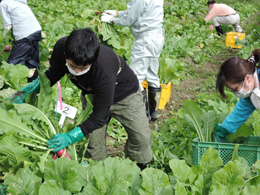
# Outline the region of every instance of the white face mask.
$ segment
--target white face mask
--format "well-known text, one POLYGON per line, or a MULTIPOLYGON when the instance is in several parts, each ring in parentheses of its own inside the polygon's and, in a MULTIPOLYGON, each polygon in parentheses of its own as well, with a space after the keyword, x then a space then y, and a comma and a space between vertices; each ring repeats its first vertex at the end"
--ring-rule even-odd
POLYGON ((243 81, 243 86, 239 91, 235 92, 235 95, 239 98, 245 98, 249 97, 252 93, 253 91, 249 85, 249 89, 246 93, 244 90, 244 83, 243 81))
POLYGON ((66 65, 68 69, 71 74, 76 76, 80 76, 88 72, 90 68, 88 68, 82 71, 77 73, 66 63, 66 65))
POLYGON ((260 88, 259 90, 260 86, 259 81, 257 67, 256 70, 254 74, 255 89, 253 91, 252 95, 250 97, 251 100, 256 109, 260 109, 260 88))

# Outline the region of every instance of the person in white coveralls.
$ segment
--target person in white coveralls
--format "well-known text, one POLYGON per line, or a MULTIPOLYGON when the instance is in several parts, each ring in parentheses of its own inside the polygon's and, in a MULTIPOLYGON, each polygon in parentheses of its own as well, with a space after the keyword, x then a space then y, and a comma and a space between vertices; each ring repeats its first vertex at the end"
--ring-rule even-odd
POLYGON ((164 15, 163 10, 163 0, 130 0, 127 6, 127 10, 122 11, 112 10, 105 10, 101 17, 101 21, 113 24, 120 26, 129 26, 132 33, 134 37, 134 41, 131 54, 130 63, 129 65, 130 67, 138 77, 140 87, 141 87, 144 99, 143 99, 146 105, 146 113, 148 118, 153 121, 157 120, 158 114, 158 108, 160 97, 161 92, 160 79, 158 75, 159 63, 158 59, 162 51, 164 43, 164 38, 163 19, 164 15), (146 90, 142 86, 142 82, 147 79, 148 85, 148 100, 146 90))

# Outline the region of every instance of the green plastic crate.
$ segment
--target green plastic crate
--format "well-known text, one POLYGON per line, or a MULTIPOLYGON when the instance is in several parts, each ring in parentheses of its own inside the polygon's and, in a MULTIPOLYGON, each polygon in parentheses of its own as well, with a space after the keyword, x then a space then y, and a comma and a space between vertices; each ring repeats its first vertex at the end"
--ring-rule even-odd
MULTIPOLYGON (((210 146, 217 150, 219 152, 219 156, 222 158, 224 166, 228 161, 232 160, 232 156, 234 148, 236 144, 230 143, 209 142, 200 142, 198 137, 193 139, 192 148, 193 146, 193 164, 195 165, 199 165, 202 157, 206 152, 210 146)), ((260 136, 248 136, 250 137, 246 139, 245 144, 240 144, 238 148, 238 155, 244 158, 248 161, 250 167, 251 169, 254 163, 258 160, 260 160, 260 136)))
POLYGON ((7 190, 8 186, 5 186, 0 184, 0 195, 6 195, 7 194, 7 190))

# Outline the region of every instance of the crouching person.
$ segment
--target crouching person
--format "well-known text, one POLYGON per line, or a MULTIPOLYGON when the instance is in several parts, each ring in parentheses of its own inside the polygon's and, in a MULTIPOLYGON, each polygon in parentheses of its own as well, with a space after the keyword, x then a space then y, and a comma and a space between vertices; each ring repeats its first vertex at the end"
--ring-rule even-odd
MULTIPOLYGON (((116 54, 112 49, 101 44, 100 43, 95 33, 89 28, 75 30, 67 37, 61 38, 55 45, 50 61, 50 67, 45 73, 50 81, 52 86, 66 74, 68 74, 70 79, 78 88, 82 90, 82 96, 84 100, 85 94, 93 94, 93 112, 87 120, 68 133, 63 133, 54 135, 51 140, 48 141, 49 147, 55 149, 52 151, 56 152, 66 147, 71 144, 81 141, 84 137, 89 138, 89 142, 86 153, 86 157, 97 161, 106 159, 106 130, 109 122, 112 116, 123 125, 128 135, 128 139, 125 145, 125 155, 133 161, 136 161, 138 166, 142 169, 152 160, 152 152, 150 144, 150 134, 149 123, 145 111, 145 106, 142 100, 143 99, 138 80, 136 76, 126 63, 124 59, 116 54)), ((21 102, 21 96, 17 96, 12 100, 16 102, 21 102)))
POLYGON ((216 3, 216 1, 214 0, 208 0, 208 7, 210 11, 209 12, 205 19, 206 22, 210 22, 208 21, 213 20, 214 27, 216 28, 218 35, 224 35, 221 24, 223 24, 232 25, 238 33, 243 33, 243 31, 240 25, 239 26, 240 18, 240 17, 238 13, 231 7, 225 4, 221 3, 216 3))

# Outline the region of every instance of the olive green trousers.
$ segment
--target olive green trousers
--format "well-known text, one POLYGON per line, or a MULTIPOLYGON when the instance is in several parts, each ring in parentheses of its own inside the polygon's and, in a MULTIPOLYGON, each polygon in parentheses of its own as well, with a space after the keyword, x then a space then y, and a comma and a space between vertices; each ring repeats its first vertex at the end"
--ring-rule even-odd
MULTIPOLYGON (((128 138, 126 142, 124 151, 126 156, 133 161, 135 161, 138 163, 147 163, 151 161, 152 157, 152 153, 150 141, 151 132, 149 128, 149 122, 146 115, 145 110, 145 106, 143 102, 143 98, 142 94, 140 90, 135 93, 130 95, 124 99, 112 105, 110 109, 110 117, 113 117, 120 122, 125 129, 128 135, 128 138)), ((91 133, 86 136, 89 138, 89 143, 86 151, 85 158, 91 158, 96 161, 105 159, 107 154, 106 153, 106 144, 107 124, 100 128, 95 130, 91 133)))

